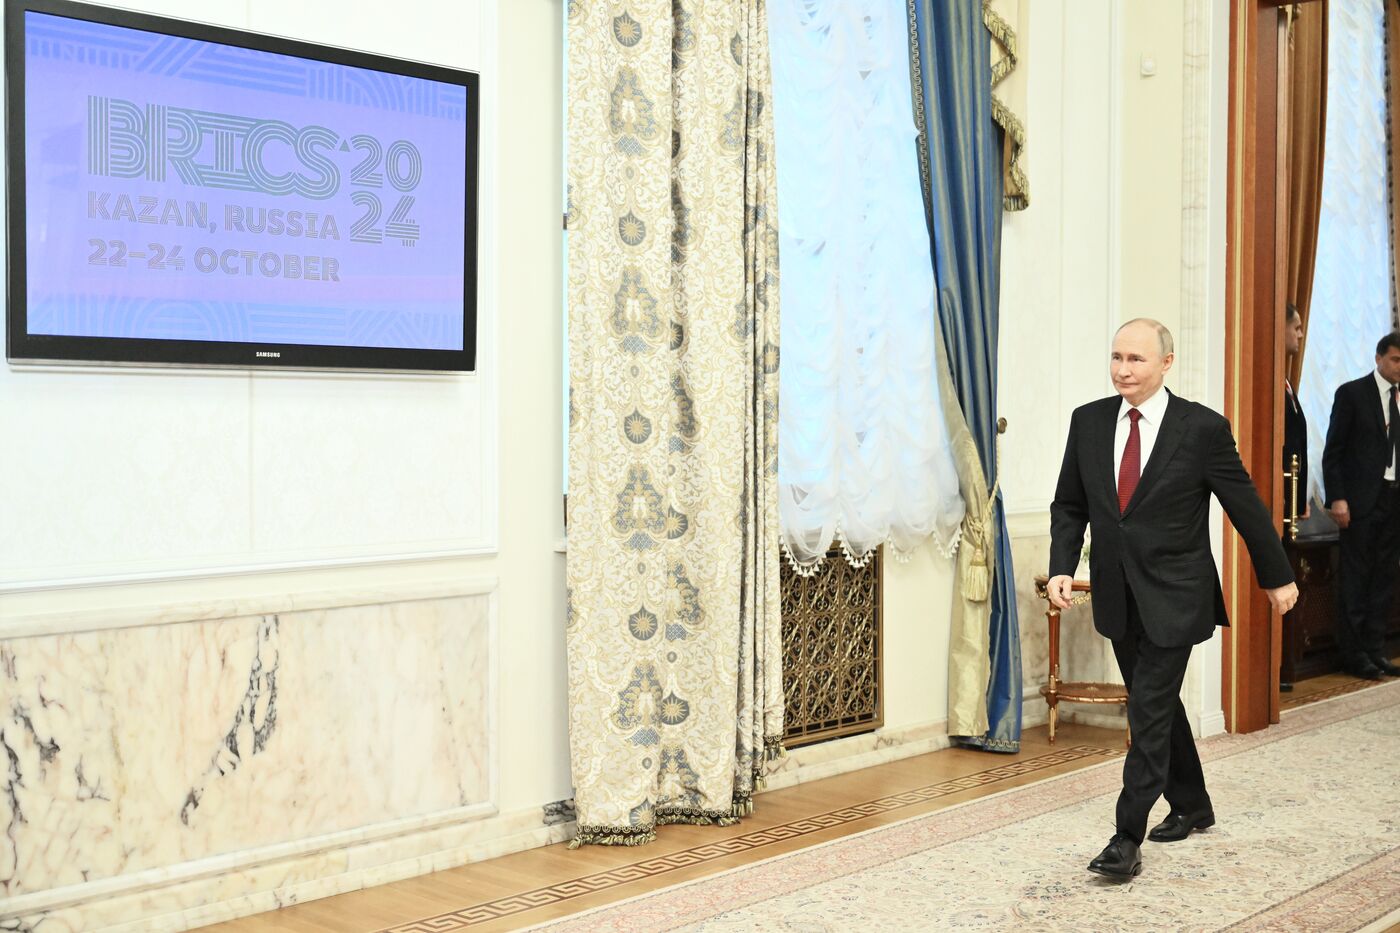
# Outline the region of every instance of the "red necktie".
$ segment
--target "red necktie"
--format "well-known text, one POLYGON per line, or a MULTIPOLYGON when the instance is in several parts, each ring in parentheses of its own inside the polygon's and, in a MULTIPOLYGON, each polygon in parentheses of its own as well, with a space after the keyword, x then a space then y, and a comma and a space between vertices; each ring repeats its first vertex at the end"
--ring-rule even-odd
POLYGON ((1142 414, 1137 408, 1130 408, 1128 414, 1131 424, 1127 441, 1120 464, 1117 488, 1120 510, 1120 514, 1126 511, 1139 482, 1141 471, 1141 440, 1138 423, 1142 414))

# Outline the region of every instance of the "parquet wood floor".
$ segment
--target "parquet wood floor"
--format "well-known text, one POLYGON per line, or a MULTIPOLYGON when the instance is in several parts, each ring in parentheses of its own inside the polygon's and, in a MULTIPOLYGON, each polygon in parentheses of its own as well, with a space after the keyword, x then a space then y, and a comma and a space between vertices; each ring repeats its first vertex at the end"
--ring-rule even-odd
MULTIPOLYGON (((1048 744, 1044 725, 1026 731, 1019 754, 1006 756, 962 749, 948 749, 760 795, 754 815, 731 827, 662 826, 656 842, 642 847, 587 847, 571 851, 563 844, 535 849, 385 885, 318 900, 203 928, 208 933, 444 933, 461 930, 488 933, 515 929, 723 871, 1092 765, 1123 753, 1123 735, 1118 731, 1065 723, 1059 726, 1056 745, 1048 744)), ((1372 684, 1340 673, 1299 682, 1282 700, 1284 710, 1366 688, 1372 684)))
POLYGON ((642 847, 586 847, 571 851, 563 844, 540 848, 206 927, 206 933, 379 933, 445 933, 461 929, 489 933, 515 929, 729 869, 1092 765, 1123 754, 1122 732, 1066 723, 1059 727, 1055 746, 1048 745, 1044 726, 1026 730, 1019 754, 1001 755, 963 749, 944 750, 759 795, 754 815, 731 827, 662 826, 656 842, 642 847))
MULTIPOLYGON (((1377 682, 1363 680, 1348 674, 1338 672, 1310 678, 1297 682, 1293 691, 1281 694, 1280 703, 1282 709, 1289 709, 1353 692, 1372 686, 1377 682)), ((1394 658, 1391 663, 1400 663, 1400 658, 1394 658)))

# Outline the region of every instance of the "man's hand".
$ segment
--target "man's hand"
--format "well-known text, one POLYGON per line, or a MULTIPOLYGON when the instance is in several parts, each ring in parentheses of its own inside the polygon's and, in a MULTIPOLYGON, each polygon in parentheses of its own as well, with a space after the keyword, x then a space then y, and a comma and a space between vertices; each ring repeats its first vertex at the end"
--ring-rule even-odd
POLYGON ((1290 611, 1296 603, 1299 595, 1296 583, 1291 583, 1286 586, 1267 590, 1268 597, 1274 609, 1281 615, 1290 611))
POLYGON ((1068 575, 1058 575, 1049 579, 1046 587, 1050 602, 1057 608, 1062 609, 1070 608, 1072 594, 1073 578, 1068 575))
POLYGON ((1350 518, 1349 506, 1346 500, 1340 499, 1334 501, 1328 509, 1329 513, 1340 529, 1345 529, 1349 526, 1350 518))

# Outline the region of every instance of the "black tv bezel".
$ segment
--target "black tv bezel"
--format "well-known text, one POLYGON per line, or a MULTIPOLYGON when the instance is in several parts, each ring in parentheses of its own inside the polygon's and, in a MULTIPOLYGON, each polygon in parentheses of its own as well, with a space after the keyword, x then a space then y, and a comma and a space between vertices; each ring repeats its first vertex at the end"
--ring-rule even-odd
POLYGON ((479 208, 480 119, 479 77, 478 73, 219 26, 65 0, 4 0, 6 187, 7 361, 20 364, 70 364, 261 369, 382 371, 463 373, 476 371, 479 208), (28 333, 27 285, 24 15, 29 11, 464 86, 467 101, 463 321, 462 350, 450 350, 188 340, 38 335, 28 333))

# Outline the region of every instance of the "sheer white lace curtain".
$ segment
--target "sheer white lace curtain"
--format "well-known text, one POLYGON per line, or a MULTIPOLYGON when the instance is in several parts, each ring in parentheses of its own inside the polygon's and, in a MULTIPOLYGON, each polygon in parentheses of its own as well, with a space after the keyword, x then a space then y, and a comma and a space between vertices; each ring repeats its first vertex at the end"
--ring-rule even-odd
POLYGON ((1335 388, 1374 369, 1374 345, 1390 328, 1389 238, 1386 197, 1386 177, 1383 0, 1330 0, 1329 45, 1324 170, 1314 286, 1299 397, 1308 419, 1310 484, 1315 495, 1322 492, 1321 460, 1335 388))
POLYGON ((779 499, 784 548, 799 570, 814 570, 834 542, 859 566, 883 543, 901 558, 931 535, 947 554, 955 548, 964 509, 939 403, 935 363, 935 285, 918 168, 904 0, 771 0, 769 8, 780 225, 782 344, 779 467, 779 499))

